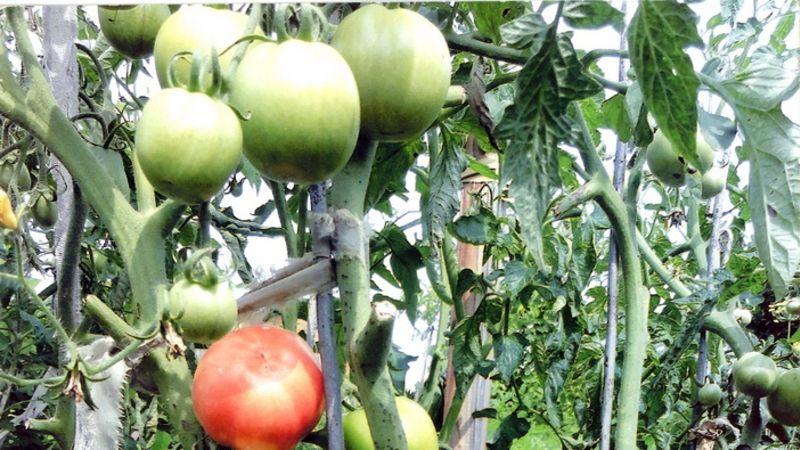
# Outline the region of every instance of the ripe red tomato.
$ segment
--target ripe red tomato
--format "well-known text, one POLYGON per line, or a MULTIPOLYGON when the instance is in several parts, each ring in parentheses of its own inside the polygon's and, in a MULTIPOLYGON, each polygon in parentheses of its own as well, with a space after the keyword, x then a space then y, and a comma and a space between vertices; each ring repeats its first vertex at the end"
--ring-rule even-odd
POLYGON ((317 424, 324 407, 323 377, 318 360, 303 340, 291 332, 276 327, 256 325, 230 332, 211 346, 201 359, 196 370, 192 390, 193 405, 196 416, 206 431, 215 441, 239 450, 290 450, 317 424))

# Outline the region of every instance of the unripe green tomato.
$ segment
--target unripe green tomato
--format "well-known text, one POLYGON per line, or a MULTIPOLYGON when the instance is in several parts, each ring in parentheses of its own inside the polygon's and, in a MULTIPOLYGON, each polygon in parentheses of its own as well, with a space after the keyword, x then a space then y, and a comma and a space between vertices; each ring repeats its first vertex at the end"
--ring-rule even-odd
POLYGON ((795 368, 782 373, 778 378, 775 389, 767 398, 767 403, 768 409, 773 418, 780 423, 787 426, 796 426, 800 425, 800 368, 795 368))
POLYGON ((743 308, 739 308, 734 310, 733 314, 735 319, 741 324, 745 326, 750 324, 752 320, 752 315, 751 311, 743 308))
POLYGON ((705 173, 712 168, 714 161, 714 151, 703 137, 701 132, 697 129, 696 138, 696 152, 701 165, 698 168, 701 173, 705 173))
POLYGON ((200 203, 213 197, 224 185, 239 163, 242 150, 242 134, 238 119, 233 111, 225 104, 202 93, 194 93, 178 88, 170 88, 159 91, 145 104, 136 131, 136 155, 142 170, 155 189, 166 196, 185 203, 200 203))
POLYGON ((785 307, 787 314, 792 315, 796 315, 800 314, 800 298, 791 298, 787 303, 785 307))
POLYGON ((680 187, 685 183, 686 171, 686 166, 683 159, 673 150, 672 145, 660 129, 654 134, 652 143, 649 146, 647 152, 647 161, 649 169, 654 176, 663 183, 672 187, 680 187))
POLYGON ((189 342, 204 344, 210 344, 225 335, 234 327, 237 317, 237 305, 232 291, 226 283, 222 282, 209 286, 205 286, 182 278, 169 290, 170 310, 171 314, 178 317, 174 320, 179 326, 182 337, 189 342))
POLYGON ((8 160, 0 162, 0 189, 9 190, 16 171, 16 185, 18 190, 22 191, 26 191, 30 189, 32 184, 31 181, 31 177, 28 168, 23 165, 17 173, 17 163, 8 160))
POLYGON ((249 161, 267 177, 274 180, 301 183, 317 183, 331 177, 347 163, 355 146, 359 130, 359 100, 356 82, 345 60, 332 47, 322 43, 311 43, 298 40, 289 40, 278 45, 271 43, 259 43, 250 48, 239 66, 231 84, 231 103, 244 113, 251 113, 250 119, 241 121, 244 140, 244 151, 249 161))
POLYGON ((100 27, 103 34, 115 50, 133 59, 144 58, 152 54, 156 37, 162 24, 170 15, 170 10, 166 4, 144 4, 128 8, 98 6, 98 12, 100 27))
MULTIPOLYGON (((424 408, 412 400, 398 395, 395 400, 408 446, 408 450, 439 450, 439 444, 435 426, 424 408)), ((343 418, 343 427, 346 450, 375 450, 370 431, 365 410, 362 408, 349 413, 343 418)))
POLYGON ((769 395, 776 388, 777 371, 777 367, 771 358, 758 352, 753 351, 745 354, 734 363, 732 372, 735 388, 742 393, 757 398, 769 395))
POLYGON ((444 103, 450 83, 450 56, 447 44, 439 29, 418 13, 401 8, 388 9, 378 4, 369 4, 358 9, 344 18, 338 27, 332 41, 332 46, 340 52, 351 68, 357 82, 361 105, 361 126, 363 131, 382 140, 399 141, 414 137, 425 131, 437 117, 444 103))
POLYGON ((704 199, 709 199, 719 194, 725 188, 727 181, 727 167, 723 168, 719 167, 712 167, 702 175, 701 182, 701 197, 704 199))
POLYGON ((52 201, 45 197, 45 195, 40 195, 33 204, 31 212, 33 217, 40 226, 44 228, 50 228, 54 226, 58 217, 57 205, 52 201))
MULTIPOLYGON (((205 6, 195 5, 183 7, 169 17, 163 24, 156 38, 154 49, 155 63, 159 82, 162 87, 167 87, 167 75, 170 61, 175 54, 185 51, 192 52, 199 49, 207 56, 211 55, 211 49, 215 48, 220 53, 244 35, 248 19, 246 14, 232 11, 212 8, 205 6)), ((191 57, 187 59, 179 59, 174 62, 176 66, 176 77, 179 82, 188 83, 191 64, 191 57)), ((219 57, 222 73, 226 73, 228 65, 236 52, 232 50, 219 57)), ((207 79, 206 84, 211 84, 207 79)))
POLYGON ((698 399, 701 405, 708 406, 712 406, 718 404, 722 398, 723 394, 722 390, 718 384, 712 382, 704 384, 699 390, 697 395, 698 399))

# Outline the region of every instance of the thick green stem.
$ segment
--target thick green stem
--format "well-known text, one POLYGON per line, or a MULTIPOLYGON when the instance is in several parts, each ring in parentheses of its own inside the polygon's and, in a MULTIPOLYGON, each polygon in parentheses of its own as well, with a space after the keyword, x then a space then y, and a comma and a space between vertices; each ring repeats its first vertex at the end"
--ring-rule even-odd
POLYGON ((75 440, 75 405, 74 400, 66 396, 62 396, 57 401, 53 417, 46 419, 31 419, 29 422, 29 428, 43 433, 49 434, 57 440, 62 449, 71 449, 75 440))
POLYGON ((606 213, 618 237, 617 242, 623 276, 625 308, 625 327, 626 333, 621 381, 618 398, 619 404, 617 414, 616 449, 636 449, 638 418, 641 389, 641 381, 648 337, 649 292, 643 287, 640 260, 634 238, 634 226, 630 223, 626 207, 618 194, 609 182, 598 198, 598 202, 606 213))
POLYGON ((183 448, 188 449, 197 448, 197 443, 201 442, 202 430, 193 413, 191 393, 192 376, 185 358, 172 358, 168 357, 164 348, 156 348, 148 354, 143 363, 143 368, 148 369, 152 375, 159 392, 159 403, 166 413, 168 418, 179 438, 183 448))
POLYGON ((458 264, 454 239, 445 232, 441 242, 440 265, 441 265, 443 281, 446 281, 453 302, 456 321, 460 321, 464 319, 466 314, 464 308, 464 304, 463 299, 457 297, 458 269, 458 264))
POLYGON ((370 430, 377 450, 406 450, 407 446, 394 399, 394 393, 385 362, 378 367, 366 371, 360 364, 363 357, 383 354, 392 343, 366 337, 376 334, 374 321, 370 324, 372 310, 370 306, 368 258, 363 226, 365 194, 378 143, 370 138, 361 137, 348 164, 334 179, 330 194, 330 201, 336 226, 336 272, 343 309, 342 315, 346 342, 346 357, 353 371, 353 378, 365 409, 370 430), (373 347, 365 348, 367 342, 373 347))
POLYGON ((764 419, 761 412, 761 403, 759 398, 751 398, 751 410, 746 420, 742 429, 741 437, 737 449, 746 446, 745 448, 755 449, 759 448, 760 441, 767 423, 764 419))
POLYGON ((703 324, 705 329, 718 335, 725 340, 732 349, 735 355, 739 357, 748 352, 753 351, 753 345, 746 333, 738 323, 729 310, 721 310, 715 308, 706 318, 703 324))
POLYGON ((697 263, 700 274, 706 274, 708 270, 708 263, 706 250, 707 246, 701 235, 699 219, 701 212, 696 198, 692 197, 689 200, 689 207, 687 229, 690 249, 697 263))
POLYGON ((137 152, 134 151, 132 156, 134 180, 136 189, 136 199, 138 211, 144 213, 148 213, 156 207, 154 188, 147 178, 142 170, 138 161, 137 152))
POLYGON ((591 140, 588 127, 582 114, 577 106, 571 105, 581 128, 581 141, 578 148, 586 169, 593 179, 597 179, 603 186, 596 200, 608 217, 612 227, 616 231, 618 249, 623 277, 625 312, 625 327, 626 333, 621 381, 618 397, 619 403, 617 414, 616 442, 615 448, 619 450, 636 449, 639 406, 641 391, 641 382, 648 338, 647 328, 649 307, 649 294, 643 286, 640 259, 635 240, 635 224, 631 220, 628 210, 620 195, 613 187, 591 140))
POLYGON ((97 297, 93 295, 89 295, 85 298, 84 305, 84 311, 94 319, 118 344, 123 345, 129 341, 130 337, 136 335, 137 331, 126 322, 102 301, 97 297))

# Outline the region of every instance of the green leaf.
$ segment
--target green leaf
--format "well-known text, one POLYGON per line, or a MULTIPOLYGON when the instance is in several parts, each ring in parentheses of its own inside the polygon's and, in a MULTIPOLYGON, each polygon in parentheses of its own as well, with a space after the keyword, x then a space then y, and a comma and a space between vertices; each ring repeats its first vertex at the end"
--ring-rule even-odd
POLYGON ((479 213, 461 216, 449 226, 449 231, 459 240, 463 242, 475 245, 485 245, 490 244, 495 240, 497 231, 496 230, 497 226, 493 215, 490 210, 482 209, 479 213))
POLYGON ((800 79, 797 73, 789 70, 781 59, 765 49, 760 49, 753 54, 750 64, 744 69, 736 73, 733 78, 724 80, 719 83, 719 88, 725 90, 727 95, 735 98, 735 102, 739 105, 761 111, 768 111, 777 107, 780 103, 789 98, 796 92, 800 79))
POLYGON ((514 441, 526 435, 529 431, 531 427, 531 423, 528 417, 519 417, 519 410, 516 410, 503 419, 491 439, 487 444, 487 448, 491 450, 504 450, 511 449, 514 441))
POLYGON ((694 72, 691 60, 683 49, 689 45, 703 46, 696 28, 696 16, 688 6, 672 0, 658 1, 642 1, 629 27, 629 44, 631 61, 636 73, 648 109, 676 151, 695 167, 701 166, 695 147, 696 142, 697 108, 696 104, 699 81, 694 72))
POLYGON ((423 224, 427 227, 426 235, 433 242, 438 242, 443 235, 443 231, 458 211, 460 204, 461 176, 466 166, 466 158, 460 147, 460 137, 452 134, 446 126, 441 126, 442 145, 440 149, 429 146, 430 160, 430 167, 428 179, 429 187, 423 206, 423 224))
POLYGON ((724 149, 731 145, 736 135, 737 131, 736 124, 728 118, 723 116, 709 113, 699 108, 699 122, 701 130, 706 140, 712 148, 719 149, 724 149))
POLYGON ((478 31, 484 35, 492 39, 493 42, 499 43, 501 39, 500 27, 507 22, 515 18, 524 11, 524 4, 520 2, 492 2, 478 1, 476 2, 467 2, 459 3, 460 8, 473 16, 475 25, 478 31))
POLYGON ((409 243, 403 231, 395 225, 389 225, 381 231, 381 235, 391 251, 390 264, 394 278, 399 282, 404 294, 406 312, 412 324, 416 319, 418 298, 421 291, 418 277, 417 270, 423 267, 422 256, 419 250, 409 243))
POLYGON ((521 364, 524 353, 524 348, 523 344, 525 340, 523 336, 515 333, 506 336, 502 336, 494 341, 495 362, 497 370, 501 376, 501 379, 506 383, 510 382, 511 377, 521 364))
POLYGON ((424 152, 419 140, 413 140, 406 143, 380 143, 371 174, 366 196, 366 204, 367 208, 373 207, 391 215, 390 206, 387 200, 393 195, 400 194, 406 192, 405 180, 408 169, 413 165, 417 155, 424 152))
POLYGON ((554 190, 560 186, 558 155, 558 143, 571 130, 565 115, 570 102, 591 96, 601 90, 600 85, 584 74, 582 65, 577 58, 568 34, 559 34, 551 27, 540 51, 530 58, 520 72, 517 81, 517 92, 514 105, 509 107, 504 118, 495 131, 498 138, 510 139, 502 160, 501 185, 510 182, 509 192, 514 201, 513 206, 525 240, 538 265, 545 267, 543 252, 541 224, 554 190))
POLYGON ((768 57, 762 55, 747 68, 735 75, 733 80, 717 80, 709 77, 704 81, 732 106, 745 138, 744 146, 751 166, 748 199, 756 245, 760 257, 767 270, 767 276, 777 298, 782 298, 800 266, 800 127, 787 118, 780 110, 779 98, 797 88, 798 74, 781 74, 768 57), (780 82, 781 86, 770 87, 766 81, 755 73, 772 74, 766 77, 780 82), (751 107, 755 104, 762 107, 775 103, 774 109, 765 111, 751 107), (754 97, 759 93, 773 97, 760 102, 754 97), (754 72, 753 65, 763 68, 754 72))
POLYGON ((500 34, 503 41, 511 47, 522 49, 529 48, 533 53, 538 52, 546 36, 549 27, 539 13, 528 13, 513 21, 503 24, 500 28, 500 34))
POLYGON ((776 52, 781 53, 786 49, 786 39, 791 31, 794 27, 796 13, 786 13, 779 21, 770 37, 769 42, 770 45, 776 52))
POLYGON ((621 141, 628 142, 632 135, 632 124, 628 114, 625 102, 625 96, 621 94, 617 94, 606 100, 602 105, 601 110, 603 114, 605 124, 617 134, 621 141))
POLYGON ((594 29, 606 26, 611 26, 616 30, 620 32, 624 29, 624 21, 625 17, 623 13, 615 8, 609 3, 605 1, 568 0, 565 4, 562 15, 566 23, 574 28, 585 29, 594 29))

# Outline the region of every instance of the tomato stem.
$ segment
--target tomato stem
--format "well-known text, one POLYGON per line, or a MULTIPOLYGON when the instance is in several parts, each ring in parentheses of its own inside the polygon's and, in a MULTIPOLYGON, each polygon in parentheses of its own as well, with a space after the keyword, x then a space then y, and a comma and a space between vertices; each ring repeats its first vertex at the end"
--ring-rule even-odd
POLYGON ((334 179, 330 197, 336 229, 336 272, 343 309, 342 315, 346 340, 346 356, 353 370, 353 378, 365 409, 370 431, 377 450, 407 450, 407 445, 395 401, 392 384, 385 361, 370 370, 363 370, 359 363, 370 355, 384 355, 392 342, 376 338, 368 339, 369 335, 378 335, 374 319, 370 327, 371 310, 369 292, 368 248, 364 233, 365 197, 378 142, 370 137, 361 135, 350 161, 334 179))

